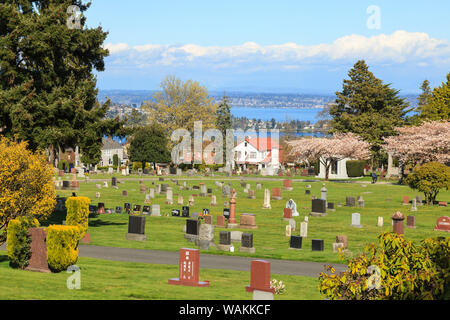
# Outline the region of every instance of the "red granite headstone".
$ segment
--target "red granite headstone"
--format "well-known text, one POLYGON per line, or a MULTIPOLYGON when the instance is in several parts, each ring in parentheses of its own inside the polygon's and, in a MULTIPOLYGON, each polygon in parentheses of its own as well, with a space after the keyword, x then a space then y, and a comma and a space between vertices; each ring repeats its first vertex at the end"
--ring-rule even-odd
POLYGON ((168 279, 168 283, 174 285, 178 285, 198 287, 206 287, 210 285, 209 281, 199 281, 199 265, 200 251, 197 249, 188 249, 184 248, 180 249, 179 270, 179 278, 168 279))
POLYGON ((283 180, 283 187, 286 189, 291 189, 292 187, 292 180, 283 180))
POLYGON ((58 175, 60 177, 62 177, 64 175, 64 171, 63 170, 59 170, 58 175))
POLYGON ((240 215, 240 228, 249 229, 257 229, 256 222, 256 215, 252 214, 245 214, 245 213, 240 215))
POLYGON ((292 209, 290 208, 284 208, 284 219, 291 219, 292 217, 292 209))
POLYGON ((85 235, 81 240, 82 243, 89 244, 90 242, 90 235, 91 234, 87 233, 85 235))
POLYGON ((281 200, 282 196, 281 198, 281 188, 273 188, 272 191, 272 199, 279 200, 281 200))
POLYGON ((225 216, 221 215, 217 216, 217 227, 225 227, 225 216))
POLYGON ((79 188, 79 182, 77 181, 72 181, 71 183, 71 187, 74 188, 79 188))
POLYGON ((270 280, 270 262, 262 260, 253 260, 251 263, 251 282, 249 286, 246 286, 246 292, 252 292, 255 290, 269 292, 274 293, 275 289, 271 287, 270 280))
POLYGON ((447 205, 447 202, 439 202, 438 205, 443 207, 447 207, 448 203, 447 205))
POLYGON ((205 223, 206 224, 212 224, 212 216, 210 215, 204 215, 205 223))
POLYGON ((443 231, 450 232, 450 217, 446 216, 445 216, 438 218, 435 229, 433 230, 437 231, 443 231))
POLYGON ((49 273, 51 272, 48 266, 47 257, 46 236, 46 230, 43 228, 29 228, 29 234, 31 237, 31 246, 30 244, 31 252, 31 257, 29 261, 29 265, 25 269, 25 270, 49 273))
POLYGON ((75 168, 71 168, 71 172, 70 170, 71 174, 76 174, 77 173, 75 168))
POLYGON ((409 197, 408 196, 404 196, 403 199, 403 205, 409 205, 409 197))
POLYGON ((339 235, 337 236, 336 237, 336 242, 339 243, 343 243, 344 245, 344 249, 347 249, 348 245, 348 239, 346 235, 339 235))

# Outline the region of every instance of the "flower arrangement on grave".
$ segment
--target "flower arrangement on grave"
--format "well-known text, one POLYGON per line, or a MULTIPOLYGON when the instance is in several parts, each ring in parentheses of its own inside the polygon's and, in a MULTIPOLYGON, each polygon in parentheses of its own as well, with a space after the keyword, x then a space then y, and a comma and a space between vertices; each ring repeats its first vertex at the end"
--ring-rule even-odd
POLYGON ((275 290, 275 294, 278 295, 284 294, 286 290, 285 284, 280 280, 273 279, 270 283, 272 288, 276 289, 275 290))

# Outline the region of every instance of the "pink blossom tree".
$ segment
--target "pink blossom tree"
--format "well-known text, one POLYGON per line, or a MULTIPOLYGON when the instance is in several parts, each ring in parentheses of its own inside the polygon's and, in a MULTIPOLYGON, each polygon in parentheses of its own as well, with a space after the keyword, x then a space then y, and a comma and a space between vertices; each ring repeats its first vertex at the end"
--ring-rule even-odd
POLYGON ((385 144, 384 149, 388 152, 392 152, 399 160, 402 165, 409 163, 414 166, 433 161, 443 163, 450 162, 450 121, 433 121, 426 122, 419 126, 407 127, 400 127, 395 129, 398 135, 385 138, 385 144))
POLYGON ((358 136, 352 133, 348 133, 344 134, 340 133, 336 133, 332 138, 304 138, 297 140, 288 142, 292 149, 291 149, 290 153, 298 162, 312 159, 320 161, 325 168, 325 180, 328 181, 330 167, 333 161, 339 161, 348 158, 358 160, 365 160, 370 158, 370 144, 364 141, 358 136))

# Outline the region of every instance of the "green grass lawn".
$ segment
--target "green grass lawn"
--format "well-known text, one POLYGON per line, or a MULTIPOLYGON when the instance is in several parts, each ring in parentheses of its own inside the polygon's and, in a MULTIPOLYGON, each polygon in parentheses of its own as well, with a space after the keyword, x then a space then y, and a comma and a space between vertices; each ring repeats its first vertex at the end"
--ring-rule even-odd
MULTIPOLYGON (((282 191, 283 201, 271 201, 272 210, 262 209, 265 188, 282 187, 282 179, 273 179, 261 181, 263 188, 256 192, 256 200, 251 200, 240 185, 239 179, 231 180, 237 192, 237 203, 236 208, 238 222, 240 213, 249 213, 256 214, 257 230, 237 229, 246 232, 253 232, 256 254, 234 253, 225 253, 213 248, 201 254, 221 254, 264 258, 343 263, 338 258, 338 254, 332 252, 332 245, 337 235, 347 235, 349 248, 353 255, 360 253, 366 244, 377 241, 377 236, 384 231, 392 231, 391 216, 399 210, 406 215, 415 214, 417 229, 405 229, 405 237, 416 242, 428 237, 447 236, 447 233, 433 231, 437 218, 450 213, 450 208, 434 206, 419 206, 417 212, 412 213, 409 206, 402 206, 403 196, 415 197, 420 194, 406 186, 384 184, 327 182, 328 202, 335 202, 336 212, 330 212, 327 217, 309 217, 308 238, 303 240, 303 250, 299 251, 289 250, 289 239, 285 235, 285 227, 288 223, 283 220, 283 209, 288 199, 294 199, 301 216, 295 218, 298 228, 293 234, 299 234, 299 224, 311 210, 311 196, 305 194, 305 185, 312 184, 311 194, 320 197, 321 182, 293 182, 294 191, 282 191), (360 196, 365 199, 365 208, 337 207, 339 203, 345 204, 346 196, 360 196), (325 239, 325 252, 311 252, 311 239, 325 239), (351 227, 351 214, 357 212, 361 214, 361 229, 351 227), (384 217, 384 228, 377 227, 377 216, 384 217)), ((146 222, 147 241, 141 243, 124 239, 128 229, 128 216, 124 214, 111 214, 89 219, 89 232, 91 236, 91 245, 145 249, 177 251, 183 247, 195 247, 194 244, 186 241, 182 230, 186 219, 174 217, 147 217, 146 222)), ((139 180, 127 180, 118 176, 121 181, 118 190, 111 188, 96 189, 95 184, 104 184, 98 181, 80 182, 80 189, 76 194, 91 198, 93 205, 103 201, 108 209, 123 206, 125 202, 144 205, 145 195, 139 192, 139 180), (122 197, 122 190, 128 190, 129 197, 122 197), (95 198, 96 191, 101 193, 100 199, 95 198)), ((215 224, 217 215, 223 214, 224 202, 221 191, 211 178, 200 180, 186 180, 189 186, 199 185, 203 181, 217 197, 218 207, 210 207, 210 198, 195 197, 195 206, 190 208, 191 212, 202 212, 202 208, 209 208, 215 224)), ((162 215, 170 214, 172 209, 182 209, 177 204, 178 193, 183 195, 185 206, 190 194, 199 194, 201 190, 181 191, 167 176, 164 182, 144 180, 144 186, 153 187, 152 183, 168 183, 173 189, 175 205, 165 205, 165 195, 157 195, 152 203, 161 205, 162 215)), ((450 201, 450 191, 441 191, 437 200, 450 201)), ((70 196, 73 191, 58 191, 59 196, 70 196)), ((256 190, 256 181, 247 180, 252 189, 256 190)), ((53 223, 61 223, 63 217, 51 219, 53 223)), ((218 243, 219 231, 226 229, 216 228, 216 243, 218 243)), ((111 185, 110 175, 106 180, 111 185)), ((177 178, 182 186, 183 179, 177 178)), ((237 250, 241 244, 235 244, 237 250)))
MULTIPOLYGON (((252 300, 252 294, 245 291, 245 286, 250 284, 250 272, 221 270, 200 269, 200 281, 209 280, 211 286, 203 288, 187 287, 168 284, 168 279, 178 277, 178 266, 166 265, 156 265, 140 263, 118 262, 87 258, 80 258, 76 265, 81 268, 81 290, 69 290, 66 283, 70 274, 63 272, 56 274, 50 274, 19 270, 10 268, 6 252, 0 252, 0 299, 29 300, 168 300, 252 300)), ((271 274, 271 279, 281 280, 287 285, 285 294, 275 296, 275 300, 316 300, 323 299, 317 289, 318 283, 317 278, 271 274)))

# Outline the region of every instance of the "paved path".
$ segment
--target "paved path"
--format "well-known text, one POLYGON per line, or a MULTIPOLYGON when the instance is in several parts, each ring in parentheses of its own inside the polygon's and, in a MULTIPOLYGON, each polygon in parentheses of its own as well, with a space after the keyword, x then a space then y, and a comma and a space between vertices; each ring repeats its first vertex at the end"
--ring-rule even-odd
MULTIPOLYGON (((79 246, 79 256, 116 261, 158 264, 179 265, 179 252, 148 250, 93 246, 79 246)), ((284 260, 264 259, 271 262, 271 273, 278 274, 317 277, 319 273, 324 271, 324 265, 329 265, 325 263, 309 262, 284 260)), ((203 254, 200 258, 200 262, 201 268, 210 269, 220 269, 244 271, 250 271, 251 261, 256 258, 226 256, 203 254)), ((332 264, 338 273, 347 270, 347 265, 332 264)), ((4 244, 0 249, 1 250, 7 250, 4 244)))

